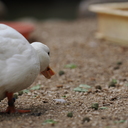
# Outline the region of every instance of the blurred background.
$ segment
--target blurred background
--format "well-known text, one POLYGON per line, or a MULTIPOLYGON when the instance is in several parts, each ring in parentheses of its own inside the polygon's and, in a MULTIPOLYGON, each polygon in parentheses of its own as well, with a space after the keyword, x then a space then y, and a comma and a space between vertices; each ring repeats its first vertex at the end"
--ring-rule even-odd
POLYGON ((88 11, 88 6, 91 4, 101 3, 110 2, 119 2, 128 1, 126 0, 35 0, 31 1, 23 0, 1 0, 0 9, 0 18, 6 20, 13 20, 21 18, 32 18, 44 20, 47 19, 62 19, 73 20, 79 18, 84 18, 90 16, 94 16, 94 14, 93 13, 88 11))
POLYGON ((1 0, 1 1, 5 6, 6 9, 3 11, 6 11, 6 16, 3 18, 6 18, 8 20, 13 20, 15 19, 29 17, 29 18, 44 19, 75 19, 77 17, 76 13, 78 8, 79 2, 82 0, 43 0, 35 0, 31 1, 23 0, 1 0))

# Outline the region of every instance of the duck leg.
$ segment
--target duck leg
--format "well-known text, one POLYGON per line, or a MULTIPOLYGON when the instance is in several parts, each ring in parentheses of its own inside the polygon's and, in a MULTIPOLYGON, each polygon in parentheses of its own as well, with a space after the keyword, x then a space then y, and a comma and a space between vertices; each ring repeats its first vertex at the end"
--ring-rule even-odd
POLYGON ((13 97, 13 93, 6 92, 6 96, 8 99, 8 106, 5 112, 6 113, 10 113, 8 114, 13 113, 27 113, 31 111, 29 110, 19 110, 15 108, 15 103, 14 105, 15 99, 13 97))

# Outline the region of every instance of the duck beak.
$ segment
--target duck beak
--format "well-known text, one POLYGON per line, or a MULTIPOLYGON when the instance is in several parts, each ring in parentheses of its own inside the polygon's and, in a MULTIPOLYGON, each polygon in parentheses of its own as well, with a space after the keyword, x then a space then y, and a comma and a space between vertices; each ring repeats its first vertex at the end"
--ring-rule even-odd
POLYGON ((42 71, 41 74, 43 75, 48 79, 50 79, 52 75, 53 76, 55 74, 53 70, 48 66, 46 69, 47 70, 42 71))

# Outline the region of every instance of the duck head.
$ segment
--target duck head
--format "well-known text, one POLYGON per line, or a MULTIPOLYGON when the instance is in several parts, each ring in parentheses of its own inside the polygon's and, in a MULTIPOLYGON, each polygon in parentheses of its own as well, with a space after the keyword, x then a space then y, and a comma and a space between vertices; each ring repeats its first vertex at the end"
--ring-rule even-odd
POLYGON ((52 75, 53 76, 55 74, 53 70, 51 69, 49 65, 50 61, 50 51, 47 45, 44 44, 39 42, 34 42, 31 44, 36 51, 38 58, 39 56, 40 68, 40 73, 46 77, 46 78, 50 79, 52 75))

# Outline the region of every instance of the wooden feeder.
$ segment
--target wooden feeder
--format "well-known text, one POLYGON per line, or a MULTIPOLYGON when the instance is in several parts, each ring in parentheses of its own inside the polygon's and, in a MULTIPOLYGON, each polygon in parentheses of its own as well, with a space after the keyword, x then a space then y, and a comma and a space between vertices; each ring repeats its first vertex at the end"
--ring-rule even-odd
POLYGON ((96 37, 100 39, 105 39, 115 43, 120 44, 126 46, 128 46, 128 2, 119 3, 112 3, 100 4, 90 5, 89 8, 90 11, 97 13, 98 25, 98 29, 96 33, 96 37))

